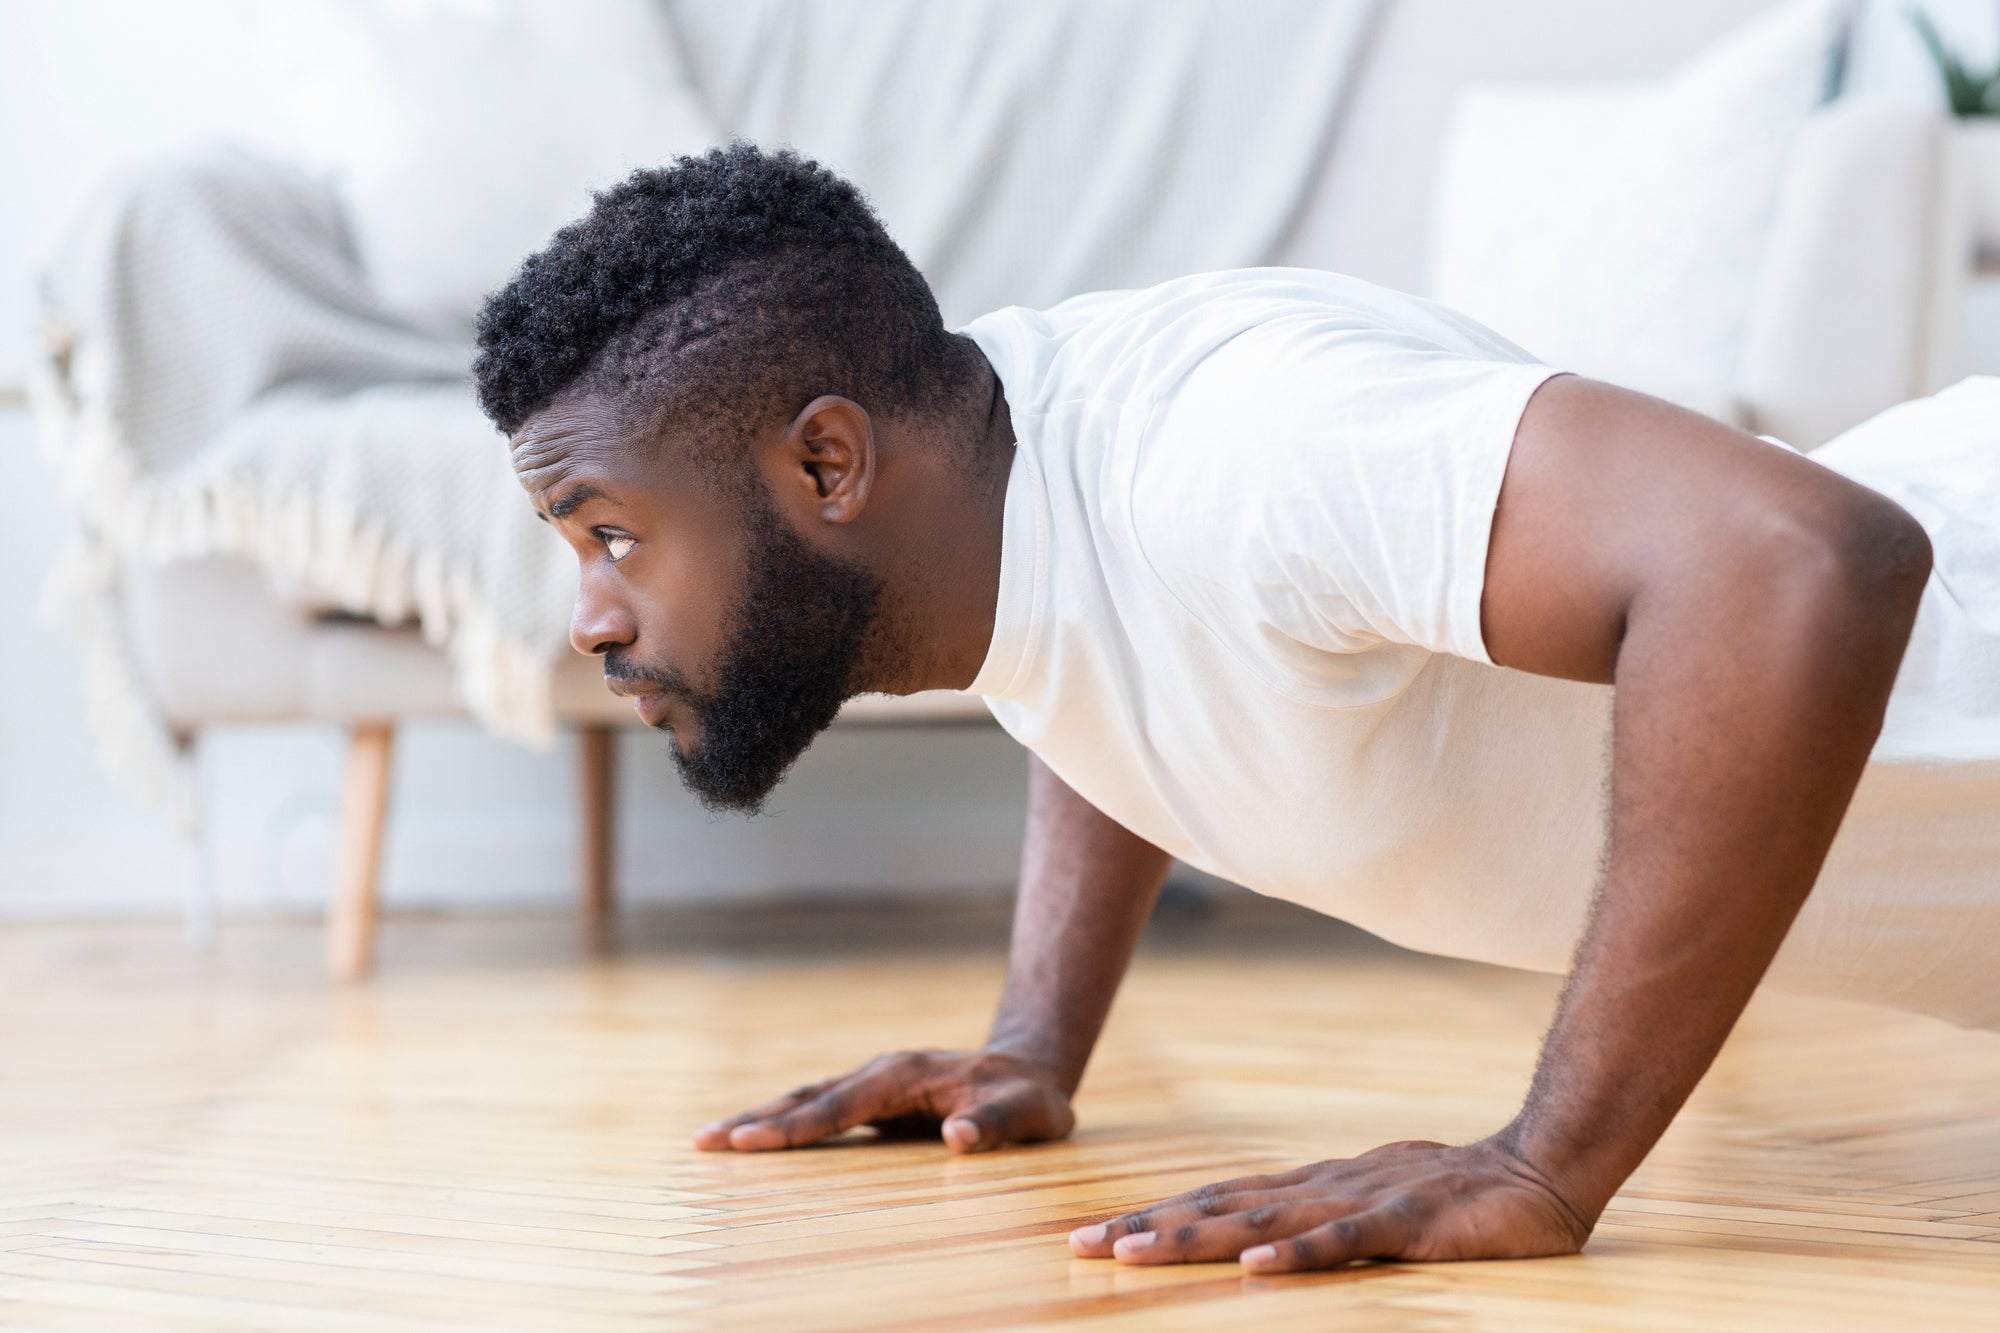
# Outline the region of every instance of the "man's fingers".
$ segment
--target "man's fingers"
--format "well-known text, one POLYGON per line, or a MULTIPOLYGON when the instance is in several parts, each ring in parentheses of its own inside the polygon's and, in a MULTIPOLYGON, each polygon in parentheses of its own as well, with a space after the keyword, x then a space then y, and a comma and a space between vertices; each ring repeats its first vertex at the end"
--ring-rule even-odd
POLYGON ((1123 1263, 1147 1265, 1236 1259, 1244 1250, 1303 1232, 1341 1210, 1340 1204, 1290 1202, 1279 1200, 1264 1203, 1222 1216, 1167 1225, 1122 1236, 1110 1248, 1111 1255, 1123 1263))
POLYGON ((1128 1236, 1151 1235, 1163 1228, 1174 1229, 1201 1218, 1248 1209, 1263 1201, 1261 1196, 1227 1194, 1230 1182, 1221 1182, 1133 1213, 1128 1213, 1099 1224, 1077 1228, 1069 1236, 1072 1251, 1081 1257, 1111 1257, 1115 1243, 1128 1236))
POLYGON ((762 1151, 805 1146, 879 1119, 898 1115, 910 1109, 906 1081, 888 1070, 848 1077, 816 1097, 792 1109, 754 1123, 740 1125, 729 1133, 729 1146, 736 1151, 762 1151))
POLYGON ((958 1152, 981 1151, 1005 1145, 1064 1137, 1074 1128, 1074 1115, 1065 1094, 1037 1070, 1021 1071, 1009 1058, 969 1052, 917 1051, 881 1056, 847 1075, 801 1088, 745 1112, 702 1128, 695 1134, 695 1145, 706 1150, 760 1151, 803 1146, 862 1125, 877 1125, 888 1135, 904 1134, 920 1124, 958 1152))
POLYGON ((1099 1224, 1078 1228, 1070 1234, 1071 1250, 1081 1257, 1111 1257, 1114 1244, 1124 1236, 1177 1228, 1206 1219, 1240 1213, 1278 1200, 1283 1191, 1302 1182, 1301 1172, 1249 1176, 1205 1185, 1133 1213, 1128 1213, 1099 1224))
POLYGON ((736 1115, 703 1127, 696 1131, 694 1138, 697 1148, 706 1151, 727 1150, 730 1146, 730 1135, 737 1127, 761 1121, 785 1112, 827 1091, 841 1080, 834 1078, 803 1086, 736 1115))
POLYGON ((1253 1273, 1265 1274, 1333 1268, 1355 1261, 1397 1257, 1408 1244, 1408 1226, 1403 1217, 1389 1207, 1379 1206, 1313 1228, 1288 1239, 1253 1247, 1240 1254, 1242 1265, 1253 1273))
POLYGON ((1074 1127, 1075 1118, 1067 1099, 1051 1088, 1022 1081, 968 1109, 951 1113, 942 1124, 942 1136, 947 1145, 957 1152, 986 1151, 1009 1144, 1036 1142, 1066 1137, 1074 1127))

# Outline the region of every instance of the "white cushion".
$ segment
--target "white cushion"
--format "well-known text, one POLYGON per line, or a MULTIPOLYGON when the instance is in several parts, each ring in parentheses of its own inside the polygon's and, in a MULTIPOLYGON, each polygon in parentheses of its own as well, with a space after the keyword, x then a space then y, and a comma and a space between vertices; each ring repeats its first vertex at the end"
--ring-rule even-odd
POLYGON ((1461 93, 1441 170, 1428 294, 1495 328, 1547 362, 1658 395, 1724 419, 1735 419, 1744 332, 1792 143, 1825 92, 1839 13, 1831 0, 1798 0, 1758 18, 1677 74, 1656 82, 1605 86, 1471 88, 1461 93))
POLYGON ((582 0, 561 4, 519 0, 291 0, 266 9, 262 45, 265 73, 304 155, 334 176, 374 285, 391 303, 428 322, 466 326, 481 299, 560 226, 588 208, 591 191, 614 183, 635 168, 706 148, 717 134, 685 77, 670 34, 651 0, 582 0))
POLYGON ((1741 384, 1750 426, 1808 450, 1885 409, 1927 391, 1927 354, 1944 350, 1931 325, 1943 312, 1933 293, 1933 249, 1939 230, 1940 172, 1945 122, 1929 109, 1873 98, 1846 99, 1813 115, 1795 148, 1746 332, 1741 384))

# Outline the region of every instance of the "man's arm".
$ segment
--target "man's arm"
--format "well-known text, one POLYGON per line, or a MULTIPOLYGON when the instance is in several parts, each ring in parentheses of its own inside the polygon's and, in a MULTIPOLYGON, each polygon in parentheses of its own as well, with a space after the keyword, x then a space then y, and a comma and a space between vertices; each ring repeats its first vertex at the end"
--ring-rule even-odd
POLYGON ((1330 1266, 1356 1259, 1518 1257, 1579 1249, 1611 1195, 1656 1141, 1715 1056, 1813 885, 1877 735, 1930 565, 1921 527, 1892 502, 1801 457, 1655 399, 1569 376, 1544 383, 1520 421, 1491 536, 1481 614, 1488 653, 1503 667, 1615 685, 1611 815, 1606 873, 1525 1105, 1511 1124, 1484 1142, 1458 1147, 1410 1142, 1284 1174, 1222 1183, 1071 1237, 1078 1252, 1147 1263, 1237 1256, 1260 1273, 1330 1266))
POLYGON ((1028 811, 1019 899, 1014 917, 1009 972, 987 1048, 1038 1061, 1053 1071, 1066 1094, 1074 1094, 1170 865, 1169 855, 1103 815, 1031 754, 1028 811))
POLYGON ((1008 977, 990 1037, 983 1049, 910 1051, 881 1056, 846 1075, 811 1085, 697 1132, 696 1145, 709 1150, 758 1150, 803 1146, 860 1125, 936 1131, 958 1152, 1066 1136, 1075 1122, 1069 1105, 1168 869, 1170 857, 1093 808, 1040 761, 1030 755, 1029 800, 1008 977))
POLYGON ((1610 841, 1604 881, 1523 1110, 1500 1140, 1555 1181, 1566 1199, 1592 1220, 1669 1124, 1716 1054, 1813 886, 1877 736, 1931 563, 1923 529, 1892 502, 1801 458, 1652 399, 1581 380, 1552 381, 1521 426, 1527 445, 1510 468, 1490 548, 1481 628, 1496 663, 1542 674, 1615 682, 1610 841))

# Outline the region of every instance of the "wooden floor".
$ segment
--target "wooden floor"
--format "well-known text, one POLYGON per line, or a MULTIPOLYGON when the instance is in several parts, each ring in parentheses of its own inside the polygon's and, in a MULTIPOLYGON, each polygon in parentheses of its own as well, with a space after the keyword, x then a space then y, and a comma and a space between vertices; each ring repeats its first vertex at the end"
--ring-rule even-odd
POLYGON ((389 922, 378 980, 344 992, 320 981, 318 934, 307 926, 230 926, 213 954, 191 954, 169 927, 33 927, 0 931, 0 1327, 44 1329, 971 1329, 1065 1320, 1097 1328, 2000 1328, 2000 1039, 1855 1007, 1762 999, 1690 1110, 1611 1209, 1582 1257, 1501 1264, 1367 1267, 1337 1274, 1253 1281, 1228 1264, 1138 1271, 1069 1257, 1070 1227, 1218 1177, 1297 1164, 1405 1137, 1471 1139, 1499 1125, 1515 1106, 1554 991, 1549 979, 1417 959, 1284 914, 1168 924, 1149 941, 1080 1101, 1080 1133, 1067 1144, 965 1159, 932 1145, 848 1144, 786 1155, 697 1155, 685 1138, 694 1125, 889 1047, 960 1042, 982 1031, 1001 972, 999 915, 900 912, 640 918, 610 956, 588 956, 565 921, 389 922))

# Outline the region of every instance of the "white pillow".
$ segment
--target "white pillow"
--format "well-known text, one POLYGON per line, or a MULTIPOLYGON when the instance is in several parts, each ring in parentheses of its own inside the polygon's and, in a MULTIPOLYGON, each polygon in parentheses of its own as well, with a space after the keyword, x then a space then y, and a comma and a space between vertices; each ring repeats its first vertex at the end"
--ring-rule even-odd
POLYGON ((718 134, 685 77, 672 37, 652 0, 270 0, 263 10, 263 67, 300 148, 310 162, 330 173, 355 226, 357 243, 378 293, 420 320, 464 328, 482 299, 557 228, 589 207, 591 191, 621 180, 631 169, 709 147, 718 134))
POLYGON ((1658 395, 1725 420, 1738 420, 1739 368, 1751 301, 1793 140, 1825 93, 1839 17, 1835 0, 1798 0, 1759 17, 1681 71, 1654 83, 1579 87, 1473 87, 1460 95, 1443 158, 1430 252, 1429 296, 1484 322, 1546 362, 1658 395))

